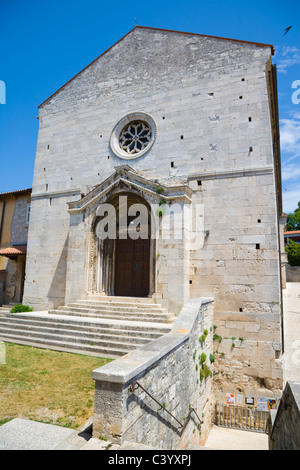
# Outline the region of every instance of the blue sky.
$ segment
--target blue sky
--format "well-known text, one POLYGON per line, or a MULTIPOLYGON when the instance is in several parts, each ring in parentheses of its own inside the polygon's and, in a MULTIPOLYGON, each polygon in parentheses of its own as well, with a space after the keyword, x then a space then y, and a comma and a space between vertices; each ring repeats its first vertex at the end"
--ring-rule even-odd
POLYGON ((300 91, 300 42, 300 0, 272 1, 266 0, 246 2, 234 0, 171 0, 154 0, 147 2, 141 0, 121 1, 87 0, 83 1, 57 0, 48 1, 34 0, 0 0, 0 79, 6 84, 6 104, 0 104, 0 192, 32 187, 32 182, 38 130, 38 106, 55 91, 134 27, 136 22, 140 25, 273 44, 276 50, 273 62, 277 64, 280 120, 284 212, 292 212, 300 199, 300 91), (284 36, 285 29, 292 26, 289 32, 284 36))

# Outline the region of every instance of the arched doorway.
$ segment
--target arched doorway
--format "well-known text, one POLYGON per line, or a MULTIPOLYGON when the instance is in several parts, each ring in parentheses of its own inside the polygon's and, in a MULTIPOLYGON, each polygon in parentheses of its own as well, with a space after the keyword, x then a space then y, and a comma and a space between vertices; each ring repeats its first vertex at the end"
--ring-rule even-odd
POLYGON ((110 204, 114 209, 116 230, 114 238, 96 239, 97 226, 100 222, 104 225, 104 218, 107 214, 97 217, 94 226, 94 242, 97 247, 94 260, 94 276, 95 282, 94 291, 104 293, 108 295, 136 297, 148 297, 154 293, 154 274, 155 244, 151 237, 151 210, 149 204, 139 195, 129 192, 120 192, 106 200, 105 204, 110 204))

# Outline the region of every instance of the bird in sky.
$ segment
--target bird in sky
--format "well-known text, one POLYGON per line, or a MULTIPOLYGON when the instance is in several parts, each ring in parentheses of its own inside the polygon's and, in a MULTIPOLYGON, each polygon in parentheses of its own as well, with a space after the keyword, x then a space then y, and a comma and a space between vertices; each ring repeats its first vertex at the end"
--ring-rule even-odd
POLYGON ((293 26, 290 26, 286 28, 285 31, 284 35, 282 36, 285 36, 292 27, 293 26))

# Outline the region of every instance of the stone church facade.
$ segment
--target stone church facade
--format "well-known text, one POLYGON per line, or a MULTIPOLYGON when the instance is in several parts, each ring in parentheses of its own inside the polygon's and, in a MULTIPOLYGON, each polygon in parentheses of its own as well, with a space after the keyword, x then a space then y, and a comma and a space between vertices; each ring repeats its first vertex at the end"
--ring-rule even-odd
POLYGON ((281 185, 276 79, 276 69, 272 63, 273 47, 268 45, 137 26, 39 106, 39 131, 33 184, 27 256, 24 302, 39 310, 51 309, 74 301, 100 296, 151 297, 176 315, 188 299, 199 297, 214 297, 214 322, 223 338, 240 338, 240 348, 235 352, 239 371, 265 380, 265 386, 281 388, 281 281, 280 247, 281 185), (125 229, 135 223, 141 206, 145 208, 143 222, 148 236, 141 238, 125 237, 121 214, 126 214, 125 229), (116 228, 112 238, 99 237, 99 227, 109 212, 116 228))

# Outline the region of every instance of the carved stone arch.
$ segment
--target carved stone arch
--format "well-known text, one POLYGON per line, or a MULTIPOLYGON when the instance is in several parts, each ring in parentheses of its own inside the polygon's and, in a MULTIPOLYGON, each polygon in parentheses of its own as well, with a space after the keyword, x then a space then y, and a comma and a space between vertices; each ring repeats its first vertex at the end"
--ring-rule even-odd
MULTIPOLYGON (((90 254, 89 261, 90 265, 89 276, 89 291, 92 293, 100 293, 108 295, 118 295, 116 283, 119 279, 116 275, 116 268, 121 266, 120 259, 120 250, 117 250, 123 242, 119 241, 124 235, 124 233, 120 234, 120 205, 126 200, 126 213, 135 204, 142 204, 147 212, 148 216, 148 241, 128 241, 128 247, 134 245, 136 250, 140 249, 143 244, 143 250, 149 243, 149 259, 143 266, 148 263, 149 267, 148 287, 140 290, 136 287, 132 292, 141 293, 136 296, 151 296, 155 291, 155 250, 156 252, 155 240, 151 238, 151 207, 149 201, 138 192, 135 188, 130 191, 127 185, 118 185, 111 194, 107 194, 103 201, 107 204, 111 204, 115 208, 116 214, 116 239, 111 239, 99 240, 96 232, 100 218, 95 211, 90 228, 90 254), (115 265, 119 262, 118 266, 115 265)), ((127 223, 132 219, 127 215, 127 223)), ((136 255, 137 256, 146 256, 145 253, 136 255)), ((127 295, 130 296, 130 288, 127 295)))
MULTIPOLYGON (((160 280, 162 275, 155 271, 156 261, 156 246, 160 245, 160 223, 157 211, 161 203, 170 205, 174 203, 185 204, 191 204, 193 191, 189 188, 188 184, 166 186, 158 181, 149 180, 127 165, 115 166, 115 172, 101 182, 90 189, 85 196, 76 201, 68 202, 68 211, 70 215, 69 247, 70 253, 68 264, 68 299, 72 300, 77 298, 78 284, 84 283, 85 294, 102 292, 108 295, 115 295, 114 286, 114 260, 112 259, 115 248, 115 243, 102 247, 95 235, 95 229, 97 222, 97 209, 101 204, 119 197, 123 193, 130 194, 132 199, 138 201, 143 200, 145 205, 155 211, 154 218, 151 217, 150 261, 149 278, 149 296, 162 295, 161 291, 163 284, 160 280), (77 241, 79 236, 85 236, 89 234, 89 252, 82 255, 82 247, 77 241), (73 282, 74 271, 72 261, 76 261, 77 271, 76 282, 73 282), (106 268, 100 257, 104 255, 109 257, 106 268), (156 283, 159 288, 156 292, 156 283), (82 260, 77 264, 77 259, 82 260)), ((165 248, 160 246, 159 251, 165 248)))

